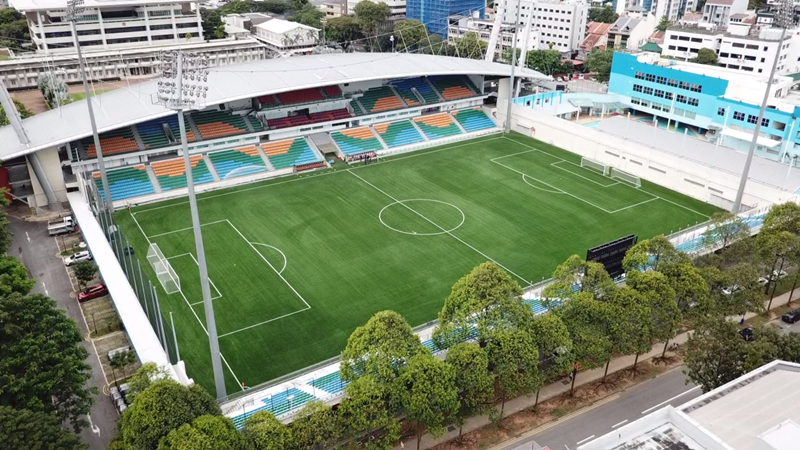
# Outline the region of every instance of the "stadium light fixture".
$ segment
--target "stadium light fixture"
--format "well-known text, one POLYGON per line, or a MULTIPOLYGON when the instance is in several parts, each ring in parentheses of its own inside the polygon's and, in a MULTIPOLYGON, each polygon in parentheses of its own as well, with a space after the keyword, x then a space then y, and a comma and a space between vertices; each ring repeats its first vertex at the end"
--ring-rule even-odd
MULTIPOLYGON (((509 134, 511 130, 511 125, 512 103, 515 91, 515 67, 517 63, 516 55, 518 30, 520 26, 521 0, 518 0, 517 5, 516 21, 512 41, 511 55, 512 54, 508 96, 508 99, 506 115, 506 122, 504 128, 504 133, 509 134)), ((510 0, 506 0, 508 1, 510 4, 510 0)))
POLYGON ((202 109, 208 92, 208 56, 197 53, 184 53, 180 51, 161 51, 159 57, 161 68, 161 78, 158 82, 157 102, 170 109, 177 111, 190 207, 193 226, 207 328, 210 344, 212 366, 214 375, 217 399, 222 400, 226 395, 226 391, 213 305, 210 293, 208 274, 196 197, 193 182, 192 170, 185 125, 184 110, 202 109))
POLYGON ((78 56, 80 75, 84 90, 96 152, 97 162, 101 176, 103 192, 100 197, 101 205, 105 208, 107 204, 113 201, 109 187, 107 173, 105 168, 101 146, 88 84, 88 76, 86 72, 84 59, 83 59, 77 31, 76 23, 80 14, 84 11, 84 0, 67 0, 65 17, 70 23, 74 44, 78 56))

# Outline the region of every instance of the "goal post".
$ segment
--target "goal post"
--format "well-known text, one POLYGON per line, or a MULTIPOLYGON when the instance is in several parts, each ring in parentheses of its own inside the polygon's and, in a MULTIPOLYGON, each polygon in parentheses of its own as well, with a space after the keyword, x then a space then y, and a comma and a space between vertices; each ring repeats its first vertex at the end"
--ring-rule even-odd
POLYGON ((610 171, 610 166, 604 164, 598 161, 594 160, 585 157, 581 157, 580 167, 590 169, 598 172, 605 176, 608 176, 610 171))
POLYGON ((179 278, 169 262, 164 256, 162 252, 156 243, 151 243, 148 249, 147 259, 154 271, 162 287, 167 294, 172 294, 181 291, 179 278))
POLYGON ((627 183, 637 188, 641 187, 641 181, 640 177, 631 174, 615 168, 611 167, 609 175, 611 178, 619 180, 627 183))

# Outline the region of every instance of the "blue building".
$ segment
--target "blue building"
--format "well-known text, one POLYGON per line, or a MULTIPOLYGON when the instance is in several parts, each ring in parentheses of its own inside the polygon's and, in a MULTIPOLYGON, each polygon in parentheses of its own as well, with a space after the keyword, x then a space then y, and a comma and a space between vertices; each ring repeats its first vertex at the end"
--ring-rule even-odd
MULTIPOLYGON (((654 55, 637 55, 614 53, 608 92, 617 96, 636 114, 656 119, 662 126, 679 127, 687 125, 695 128, 698 134, 712 141, 719 140, 721 145, 744 151, 749 150, 767 79, 764 75, 749 74, 734 70, 670 60, 657 59, 654 55)), ((776 160, 788 161, 800 155, 800 96, 793 89, 800 81, 788 76, 777 76, 771 91, 773 97, 762 121, 756 151, 758 155, 776 160)))
POLYGON ((469 15, 474 11, 479 11, 481 18, 485 18, 485 0, 407 0, 406 5, 406 18, 420 20, 427 28, 430 33, 438 34, 446 38, 447 36, 448 17, 452 15, 469 15))

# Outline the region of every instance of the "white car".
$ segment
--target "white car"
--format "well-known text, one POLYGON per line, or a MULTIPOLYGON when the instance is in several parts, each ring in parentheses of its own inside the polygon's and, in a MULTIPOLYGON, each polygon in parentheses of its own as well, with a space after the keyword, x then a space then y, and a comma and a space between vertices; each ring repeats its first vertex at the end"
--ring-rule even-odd
POLYGON ((85 241, 81 241, 78 245, 79 248, 83 249, 87 248, 87 243, 86 245, 85 241))
POLYGON ((773 273, 773 279, 780 279, 784 278, 787 274, 787 272, 783 270, 774 270, 773 273))
POLYGON ((734 284, 734 285, 727 287, 721 289, 722 293, 729 296, 741 290, 741 286, 734 284))
POLYGON ((64 258, 64 264, 68 267, 79 261, 89 261, 93 259, 89 251, 82 251, 74 254, 68 257, 64 258))

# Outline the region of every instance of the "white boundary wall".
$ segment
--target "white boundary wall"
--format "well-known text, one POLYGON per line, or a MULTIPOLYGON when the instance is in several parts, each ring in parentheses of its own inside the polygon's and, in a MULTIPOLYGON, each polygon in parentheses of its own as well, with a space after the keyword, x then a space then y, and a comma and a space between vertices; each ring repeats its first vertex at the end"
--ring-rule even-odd
MULTIPOLYGON (((576 154, 607 164, 652 182, 703 201, 721 206, 719 192, 723 192, 726 199, 732 201, 739 186, 740 177, 736 175, 701 163, 677 156, 552 116, 540 113, 520 105, 512 105, 512 130, 565 149, 576 154)), ((798 196, 794 193, 763 184, 751 179, 748 182, 743 200, 743 204, 763 206, 797 200, 798 196)), ((505 102, 498 102, 497 115, 500 123, 505 117, 505 102)))

